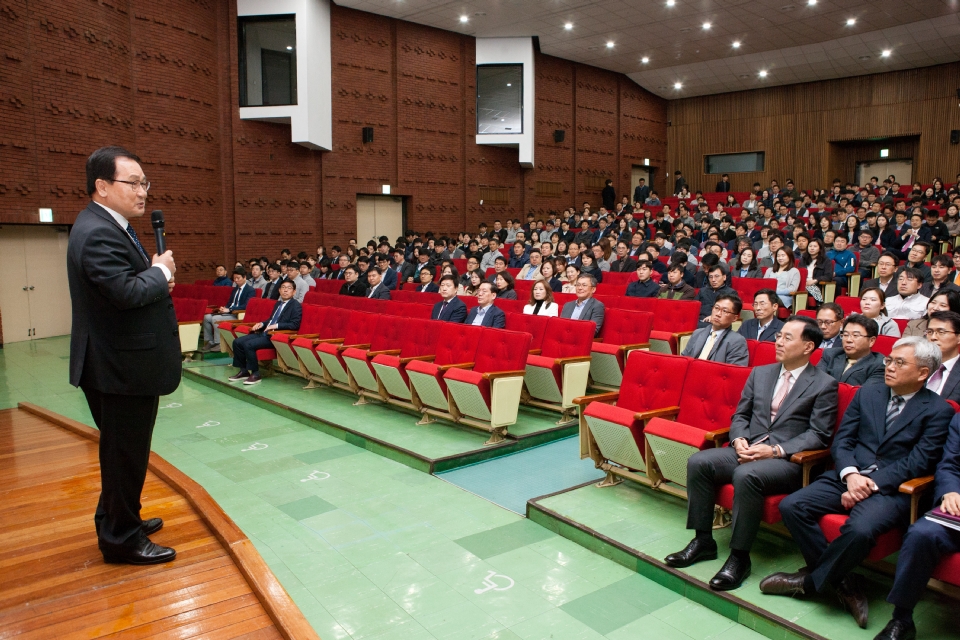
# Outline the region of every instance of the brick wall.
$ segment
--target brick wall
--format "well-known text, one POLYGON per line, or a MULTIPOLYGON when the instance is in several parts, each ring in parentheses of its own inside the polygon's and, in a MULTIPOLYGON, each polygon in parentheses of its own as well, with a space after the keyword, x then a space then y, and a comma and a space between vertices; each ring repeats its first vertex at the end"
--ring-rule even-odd
MULTIPOLYGON (((289 126, 240 120, 238 108, 236 3, 207 0, 0 0, 0 223, 36 223, 38 207, 53 207, 56 223, 70 223, 85 203, 83 160, 95 147, 114 142, 136 150, 153 185, 147 207, 165 210, 169 245, 176 251, 181 281, 211 276, 214 263, 262 254, 275 255, 282 248, 312 251, 320 244, 344 243, 355 234, 356 194, 379 194, 383 183, 407 199, 408 227, 445 232, 476 228, 478 221, 545 213, 586 201, 599 204, 599 192, 586 190, 587 176, 611 177, 620 192, 630 191, 630 166, 647 158, 662 167, 666 157, 666 103, 621 75, 543 55, 537 55, 536 168, 521 169, 516 150, 475 145, 475 40, 466 36, 335 6, 332 11, 334 151, 320 153, 290 143, 289 126), (508 205, 478 205, 481 187, 507 188, 508 205), (561 183, 562 197, 536 196, 536 183, 561 183), (374 142, 362 145, 361 128, 374 127, 374 142), (565 129, 565 142, 554 143, 553 130, 565 129)), ((134 224, 142 237, 151 238, 148 219, 134 224)))

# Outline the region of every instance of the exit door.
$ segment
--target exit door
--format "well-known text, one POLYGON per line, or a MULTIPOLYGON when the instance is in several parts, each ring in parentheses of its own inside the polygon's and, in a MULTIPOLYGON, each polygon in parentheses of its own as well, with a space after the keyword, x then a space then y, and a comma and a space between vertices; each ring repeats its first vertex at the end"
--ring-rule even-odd
POLYGON ((0 229, 0 271, 5 275, 0 280, 0 307, 4 342, 9 343, 69 334, 71 330, 71 305, 66 269, 68 234, 66 228, 25 225, 2 225, 0 229))
POLYGON ((357 236, 358 245, 362 246, 372 239, 376 240, 381 236, 386 236, 391 244, 404 235, 404 203, 402 197, 386 196, 357 195, 357 236))

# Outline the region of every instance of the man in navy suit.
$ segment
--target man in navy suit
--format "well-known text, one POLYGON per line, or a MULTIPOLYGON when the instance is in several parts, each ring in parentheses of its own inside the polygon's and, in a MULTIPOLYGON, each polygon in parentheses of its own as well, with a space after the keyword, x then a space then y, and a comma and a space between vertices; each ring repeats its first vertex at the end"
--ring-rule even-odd
POLYGON ((228 379, 232 382, 242 381, 247 385, 252 385, 261 381, 258 360, 256 354, 257 350, 271 348, 270 332, 277 330, 299 330, 302 314, 301 304, 293 299, 296 290, 293 282, 287 280, 281 285, 279 298, 267 323, 259 322, 252 326, 249 334, 237 338, 233 344, 234 356, 233 365, 239 368, 238 372, 228 379))
POLYGON ((437 284, 433 282, 436 269, 431 266, 425 266, 420 270, 419 279, 421 284, 417 286, 415 292, 436 293, 439 291, 437 284))
POLYGON ((379 254, 377 261, 377 265, 380 270, 383 286, 390 291, 396 291, 398 279, 396 270, 391 268, 390 263, 390 257, 386 254, 379 254))
POLYGON ((493 304, 496 299, 496 291, 493 284, 488 282, 484 282, 479 285, 477 296, 479 305, 470 310, 466 319, 465 324, 488 327, 499 328, 505 328, 505 316, 504 312, 493 304))
POLYGON ((203 320, 203 329, 205 341, 205 351, 212 351, 219 350, 219 333, 217 327, 221 321, 234 320, 237 312, 245 310, 247 303, 255 294, 256 289, 246 282, 246 270, 242 267, 237 267, 233 273, 233 279, 235 284, 227 305, 219 307, 216 314, 207 313, 203 320))
POLYGON ((382 281, 381 271, 379 267, 373 266, 367 270, 367 280, 370 287, 367 292, 366 297, 371 299, 390 300, 391 296, 389 290, 382 281))
MULTIPOLYGON (((913 610, 923 595, 927 584, 942 557, 955 553, 960 553, 960 531, 950 529, 922 517, 908 529, 899 553, 893 586, 886 600, 895 606, 892 619, 876 638, 887 640, 902 640, 915 638, 916 631, 912 616, 913 610)), ((934 489, 934 506, 951 515, 960 516, 960 415, 956 415, 951 422, 943 458, 936 470, 934 489)))
POLYGON ((457 279, 452 275, 448 274, 441 278, 439 286, 439 292, 443 299, 435 304, 431 313, 430 319, 444 321, 459 323, 463 323, 467 316, 467 308, 465 303, 457 297, 456 293, 457 289, 457 279))
POLYGON ((900 483, 933 473, 941 457, 954 411, 948 403, 925 386, 930 374, 939 368, 941 357, 939 348, 919 336, 899 339, 885 362, 885 384, 866 385, 859 390, 847 409, 831 448, 835 469, 825 472, 813 483, 785 498, 779 506, 784 521, 806 560, 806 569, 793 573, 774 573, 760 582, 762 593, 793 596, 818 593, 833 587, 860 627, 866 629, 869 607, 854 570, 868 556, 879 536, 895 528, 906 528, 910 515, 910 496, 899 492, 900 483), (818 521, 827 514, 850 514, 839 536, 829 544, 818 521))
POLYGON ((755 293, 753 305, 755 317, 744 321, 738 331, 745 339, 763 342, 775 342, 777 333, 781 330, 784 324, 778 317, 780 298, 773 289, 760 289, 755 293))

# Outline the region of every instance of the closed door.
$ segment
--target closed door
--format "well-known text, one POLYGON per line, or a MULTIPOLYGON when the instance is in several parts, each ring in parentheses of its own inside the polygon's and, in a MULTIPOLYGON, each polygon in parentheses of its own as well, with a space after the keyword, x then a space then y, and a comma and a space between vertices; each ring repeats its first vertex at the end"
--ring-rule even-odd
POLYGON ((23 225, 0 226, 0 268, 6 276, 0 280, 0 308, 2 312, 4 342, 14 342, 69 334, 71 329, 71 305, 66 269, 68 234, 64 228, 23 225))
POLYGON ((383 196, 357 195, 357 236, 358 244, 363 245, 371 239, 377 240, 381 236, 387 236, 392 245, 397 238, 403 236, 404 228, 403 200, 401 197, 383 196))
MULTIPOLYGON (((872 176, 877 176, 881 184, 889 175, 893 175, 898 183, 902 185, 910 185, 912 181, 912 159, 901 159, 895 160, 869 162, 860 162, 857 166, 857 184, 863 185, 869 182, 872 176)), ((906 192, 902 188, 900 192, 906 192)), ((906 189, 907 194, 910 189, 906 189)))

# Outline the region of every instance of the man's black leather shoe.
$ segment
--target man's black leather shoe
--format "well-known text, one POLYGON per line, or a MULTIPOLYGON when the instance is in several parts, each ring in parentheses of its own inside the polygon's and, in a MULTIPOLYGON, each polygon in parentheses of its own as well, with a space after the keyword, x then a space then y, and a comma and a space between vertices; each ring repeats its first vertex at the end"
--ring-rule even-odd
POLYGON ((916 628, 913 622, 905 622, 898 620, 891 620, 881 632, 876 636, 874 640, 915 640, 916 636, 916 628))
POLYGON ((175 549, 159 546, 154 543, 145 535, 141 535, 137 543, 133 546, 120 546, 99 544, 105 563, 143 565, 148 565, 165 563, 171 561, 176 557, 175 549))
POLYGON ((710 580, 709 585, 713 590, 726 591, 739 588, 744 580, 750 575, 751 569, 751 560, 748 558, 742 560, 731 554, 726 561, 718 573, 710 580))
POLYGON ((160 530, 163 526, 163 520, 160 518, 150 518, 142 521, 142 530, 145 535, 149 535, 154 533, 160 530))
POLYGON ((778 572, 768 576, 761 581, 759 587, 762 593, 770 595, 777 595, 798 596, 805 595, 804 586, 804 582, 807 572, 801 571, 794 573, 778 572))
POLYGON ((694 538, 683 550, 669 555, 665 559, 665 563, 669 566, 676 568, 683 568, 688 567, 698 562, 706 560, 712 560, 717 558, 717 546, 715 540, 711 539, 706 539, 694 538))
POLYGON ((867 626, 869 613, 869 606, 868 599, 862 589, 859 576, 854 573, 850 573, 844 578, 836 588, 836 592, 845 608, 851 613, 860 628, 865 629, 867 626))

